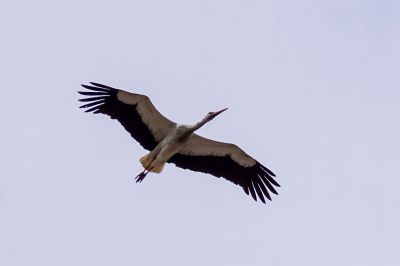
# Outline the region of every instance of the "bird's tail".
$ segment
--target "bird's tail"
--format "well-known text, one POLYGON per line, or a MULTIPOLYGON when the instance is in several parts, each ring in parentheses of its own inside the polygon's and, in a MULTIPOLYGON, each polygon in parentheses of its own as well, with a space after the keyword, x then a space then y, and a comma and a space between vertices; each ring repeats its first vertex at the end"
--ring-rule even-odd
POLYGON ((152 153, 148 153, 150 154, 147 154, 141 158, 140 157, 140 161, 143 167, 151 172, 155 173, 159 173, 163 170, 165 163, 166 162, 160 163, 156 162, 155 158, 152 156, 149 155, 152 153))

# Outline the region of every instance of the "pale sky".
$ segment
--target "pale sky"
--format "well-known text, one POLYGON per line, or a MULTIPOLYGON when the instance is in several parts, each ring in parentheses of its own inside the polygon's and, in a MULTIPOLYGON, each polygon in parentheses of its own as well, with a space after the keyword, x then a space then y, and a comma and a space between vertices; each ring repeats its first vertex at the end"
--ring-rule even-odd
POLYGON ((0 9, 0 74, 1 84, 0 117, 2 124, 0 134, 0 265, 80 266, 127 265, 261 265, 336 265, 400 265, 400 139, 400 2, 393 0, 216 1, 37 1, 3 2, 0 9), (151 174, 139 185, 132 179, 142 170, 138 159, 146 153, 117 122, 103 115, 85 114, 78 106, 80 84, 94 81, 148 95, 161 112, 178 123, 195 123, 208 112, 228 107, 229 109, 198 132, 203 136, 236 144, 276 173, 280 184, 279 195, 265 205, 254 201, 239 187, 225 180, 168 165, 160 175, 151 174))

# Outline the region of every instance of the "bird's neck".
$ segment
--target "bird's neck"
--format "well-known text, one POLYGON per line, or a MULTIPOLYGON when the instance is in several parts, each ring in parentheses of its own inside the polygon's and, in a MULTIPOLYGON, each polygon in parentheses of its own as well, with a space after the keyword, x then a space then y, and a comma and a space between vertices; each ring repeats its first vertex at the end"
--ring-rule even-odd
POLYGON ((192 132, 196 131, 197 130, 202 127, 202 126, 208 122, 209 121, 205 118, 200 121, 196 123, 192 126, 192 132))

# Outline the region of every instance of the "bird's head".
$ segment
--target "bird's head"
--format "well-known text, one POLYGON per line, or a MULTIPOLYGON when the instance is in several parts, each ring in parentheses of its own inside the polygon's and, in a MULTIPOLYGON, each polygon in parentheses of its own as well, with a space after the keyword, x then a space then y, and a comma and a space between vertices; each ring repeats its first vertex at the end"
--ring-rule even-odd
POLYGON ((205 118, 207 121, 207 122, 212 120, 213 119, 218 115, 227 110, 229 108, 224 108, 224 109, 217 111, 213 112, 209 112, 206 116, 205 118))
POLYGON ((209 112, 201 121, 196 123, 196 124, 192 126, 192 132, 193 132, 201 127, 208 122, 215 118, 215 117, 223 112, 229 108, 226 108, 219 111, 213 112, 209 112))

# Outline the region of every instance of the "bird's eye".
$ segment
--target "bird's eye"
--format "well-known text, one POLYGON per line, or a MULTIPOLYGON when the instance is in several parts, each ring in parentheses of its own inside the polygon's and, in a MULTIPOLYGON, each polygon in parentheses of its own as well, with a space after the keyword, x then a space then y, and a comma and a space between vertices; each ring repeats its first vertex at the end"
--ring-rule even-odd
POLYGON ((208 115, 212 115, 214 113, 210 112, 209 111, 208 115))

